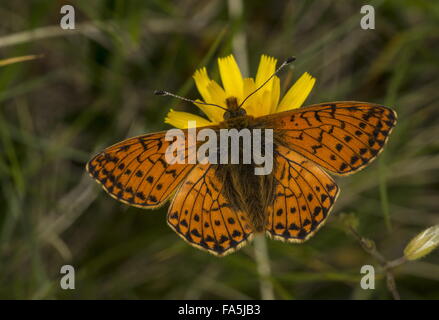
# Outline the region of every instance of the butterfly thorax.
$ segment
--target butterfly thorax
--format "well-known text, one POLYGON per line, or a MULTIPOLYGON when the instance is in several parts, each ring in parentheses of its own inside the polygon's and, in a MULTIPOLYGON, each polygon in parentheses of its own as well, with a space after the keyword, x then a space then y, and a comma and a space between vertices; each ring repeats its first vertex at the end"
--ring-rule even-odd
POLYGON ((254 118, 251 116, 247 115, 246 111, 243 107, 239 105, 236 97, 230 97, 226 99, 227 111, 223 114, 224 121, 220 123, 220 127, 229 129, 233 128, 238 129, 248 128, 250 124, 254 118))

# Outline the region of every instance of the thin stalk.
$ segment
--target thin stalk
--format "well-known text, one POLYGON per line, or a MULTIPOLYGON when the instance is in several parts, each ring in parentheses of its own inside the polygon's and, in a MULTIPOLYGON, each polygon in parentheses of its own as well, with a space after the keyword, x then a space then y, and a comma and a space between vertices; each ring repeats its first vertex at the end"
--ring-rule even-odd
POLYGON ((274 294, 273 285, 270 279, 271 275, 270 259, 269 258, 266 241, 266 238, 264 234, 256 234, 254 240, 254 247, 255 259, 259 276, 261 297, 264 300, 274 300, 274 294))

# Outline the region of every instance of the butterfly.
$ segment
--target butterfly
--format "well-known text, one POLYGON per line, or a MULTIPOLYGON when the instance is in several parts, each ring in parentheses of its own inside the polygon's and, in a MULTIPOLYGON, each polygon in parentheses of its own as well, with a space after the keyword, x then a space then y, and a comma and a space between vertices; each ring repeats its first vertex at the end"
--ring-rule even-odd
MULTIPOLYGON (((327 219, 340 191, 335 181, 327 172, 338 175, 349 175, 362 169, 375 159, 382 150, 396 122, 396 112, 385 106, 366 102, 348 101, 328 102, 256 117, 247 113, 242 101, 239 105, 235 97, 227 97, 223 121, 206 127, 217 132, 223 129, 273 129, 273 170, 267 175, 254 175, 254 164, 174 163, 166 162, 166 152, 173 142, 166 139, 166 131, 147 134, 125 140, 107 148, 95 156, 87 163, 86 168, 90 175, 115 199, 130 206, 151 209, 157 208, 171 200, 167 216, 168 225, 189 244, 218 256, 224 256, 242 247, 252 239, 255 233, 264 233, 274 239, 288 242, 301 243, 311 238, 327 219)), ((187 129, 183 129, 186 159, 194 151, 189 148, 187 129)), ((197 132, 205 127, 196 127, 197 132)))

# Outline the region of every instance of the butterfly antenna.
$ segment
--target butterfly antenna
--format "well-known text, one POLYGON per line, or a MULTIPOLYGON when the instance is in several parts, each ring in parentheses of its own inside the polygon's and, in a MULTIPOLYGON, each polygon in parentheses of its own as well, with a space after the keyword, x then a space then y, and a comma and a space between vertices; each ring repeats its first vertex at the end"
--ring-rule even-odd
POLYGON ((200 104, 204 105, 215 106, 224 110, 227 111, 227 109, 221 106, 214 104, 207 103, 200 101, 195 101, 178 95, 162 90, 155 90, 154 93, 155 95, 162 96, 170 96, 178 99, 196 104, 200 104))
POLYGON ((242 107, 245 102, 254 94, 262 88, 275 76, 285 67, 296 60, 296 58, 294 57, 290 57, 284 61, 269 78, 261 85, 245 98, 239 106, 240 107, 242 107))

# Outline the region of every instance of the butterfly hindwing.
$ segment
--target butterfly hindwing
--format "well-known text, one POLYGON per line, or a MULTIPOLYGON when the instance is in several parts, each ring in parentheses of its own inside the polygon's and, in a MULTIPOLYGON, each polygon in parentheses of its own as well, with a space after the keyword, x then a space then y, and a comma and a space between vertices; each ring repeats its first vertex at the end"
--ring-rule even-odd
POLYGON ((341 175, 350 174, 361 169, 374 159, 382 149, 391 131, 396 123, 396 114, 393 110, 380 105, 362 102, 351 102, 338 102, 324 103, 268 116, 261 118, 261 125, 270 128, 274 128, 277 132, 281 143, 322 167, 334 173, 341 175))
MULTIPOLYGON (((165 154, 167 149, 173 141, 165 141, 166 132, 160 132, 140 136, 125 140, 106 149, 91 159, 87 165, 87 170, 90 174, 113 198, 130 205, 145 208, 153 208, 161 205, 166 201, 195 165, 191 164, 178 163, 170 164, 165 160, 165 154)), ((185 145, 186 154, 188 153, 186 140, 181 140, 185 145)))
POLYGON ((266 231, 268 235, 278 240, 293 242, 302 242, 306 240, 315 233, 320 226, 324 223, 327 218, 339 192, 339 188, 331 177, 325 172, 313 163, 294 151, 289 150, 283 146, 276 146, 275 154, 276 168, 274 175, 276 185, 276 189, 273 204, 267 208, 267 222, 266 231))
POLYGON ((219 180, 216 174, 217 165, 199 164, 195 168, 186 178, 177 192, 170 206, 168 213, 168 224, 184 239, 193 246, 206 250, 215 255, 223 256, 234 251, 244 245, 252 237, 252 230, 247 215, 243 212, 233 208, 221 192, 223 188, 223 182, 219 180))

